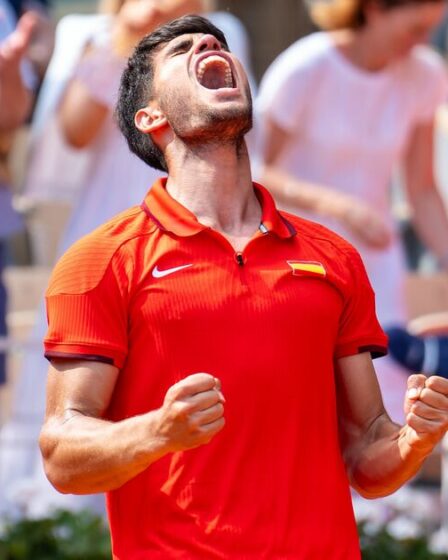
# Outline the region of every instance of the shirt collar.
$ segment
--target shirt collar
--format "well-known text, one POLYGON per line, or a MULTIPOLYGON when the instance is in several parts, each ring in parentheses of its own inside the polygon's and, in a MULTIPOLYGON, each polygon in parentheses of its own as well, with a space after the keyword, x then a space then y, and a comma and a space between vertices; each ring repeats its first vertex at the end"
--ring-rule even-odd
MULTIPOLYGON (((210 228, 200 223, 194 214, 170 196, 166 190, 166 177, 157 180, 147 194, 141 206, 143 210, 156 224, 162 230, 171 232, 180 237, 190 236, 210 228)), ((296 234, 294 226, 283 217, 277 209, 270 193, 262 186, 254 182, 254 189, 262 209, 262 221, 259 229, 264 233, 272 232, 283 238, 289 238, 296 234)))

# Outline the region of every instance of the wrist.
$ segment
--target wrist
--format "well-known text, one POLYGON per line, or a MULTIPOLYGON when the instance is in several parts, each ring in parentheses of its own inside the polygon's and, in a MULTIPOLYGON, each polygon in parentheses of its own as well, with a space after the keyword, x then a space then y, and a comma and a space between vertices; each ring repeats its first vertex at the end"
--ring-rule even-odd
POLYGON ((430 455, 436 444, 431 442, 417 434, 415 431, 406 424, 400 431, 398 442, 401 458, 406 462, 416 463, 419 464, 423 462, 429 454, 430 455))
POLYGON ((344 196, 337 193, 332 193, 324 200, 322 212, 323 213, 336 219, 343 224, 351 223, 357 211, 357 204, 353 200, 349 199, 344 196))
POLYGON ((145 421, 145 438, 144 436, 145 445, 144 452, 146 456, 150 458, 150 463, 174 451, 174 450, 169 439, 164 432, 163 427, 163 413, 162 409, 157 409, 151 411, 144 415, 145 421))

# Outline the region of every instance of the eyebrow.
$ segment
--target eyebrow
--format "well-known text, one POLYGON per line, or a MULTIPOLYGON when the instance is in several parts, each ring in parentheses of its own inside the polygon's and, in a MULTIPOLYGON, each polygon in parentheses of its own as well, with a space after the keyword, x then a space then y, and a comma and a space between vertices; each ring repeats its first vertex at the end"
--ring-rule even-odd
MULTIPOLYGON (((165 52, 165 56, 169 56, 175 54, 175 53, 184 49, 188 50, 192 46, 193 42, 193 38, 190 36, 179 40, 167 48, 165 52)), ((222 49, 228 52, 230 52, 228 45, 224 43, 215 37, 220 44, 222 49)), ((174 38, 173 41, 177 41, 174 38)))
POLYGON ((165 53, 168 56, 172 54, 175 54, 177 51, 191 47, 193 43, 193 38, 189 37, 178 41, 170 46, 168 48, 165 53))

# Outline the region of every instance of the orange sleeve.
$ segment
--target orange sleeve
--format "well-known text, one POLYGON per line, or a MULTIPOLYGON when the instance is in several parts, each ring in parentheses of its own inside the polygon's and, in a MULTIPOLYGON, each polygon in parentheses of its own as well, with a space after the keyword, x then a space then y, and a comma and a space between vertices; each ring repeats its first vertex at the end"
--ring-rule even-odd
POLYGON ((349 248, 347 269, 351 274, 346 290, 344 307, 339 326, 338 338, 336 344, 335 358, 339 358, 364 352, 371 352, 373 359, 387 354, 387 348, 388 340, 377 319, 375 309, 375 296, 366 273, 364 265, 356 249, 349 248))
POLYGON ((116 253, 111 256, 107 251, 91 253, 83 244, 77 245, 65 254, 54 270, 46 296, 48 330, 44 340, 45 356, 49 359, 60 358, 86 359, 106 362, 122 368, 127 354, 127 316, 128 300, 126 271, 116 253))

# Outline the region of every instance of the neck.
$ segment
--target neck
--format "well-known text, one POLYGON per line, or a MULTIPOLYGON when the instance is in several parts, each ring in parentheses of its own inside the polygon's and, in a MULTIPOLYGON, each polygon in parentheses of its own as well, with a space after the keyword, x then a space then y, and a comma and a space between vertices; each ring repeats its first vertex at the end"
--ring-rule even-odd
POLYGON ((166 188, 169 194, 184 206, 194 213, 200 222, 220 232, 232 240, 250 238, 257 229, 261 220, 261 208, 253 190, 248 153, 243 139, 238 146, 234 143, 216 143, 197 146, 188 146, 177 138, 170 145, 165 154, 169 170, 169 175, 166 188))
POLYGON ((334 33, 334 37, 335 45, 350 62, 363 70, 370 72, 374 72, 381 71, 390 64, 389 56, 385 55, 382 48, 371 48, 378 43, 371 35, 372 32, 366 27, 356 30, 346 30, 334 33))

